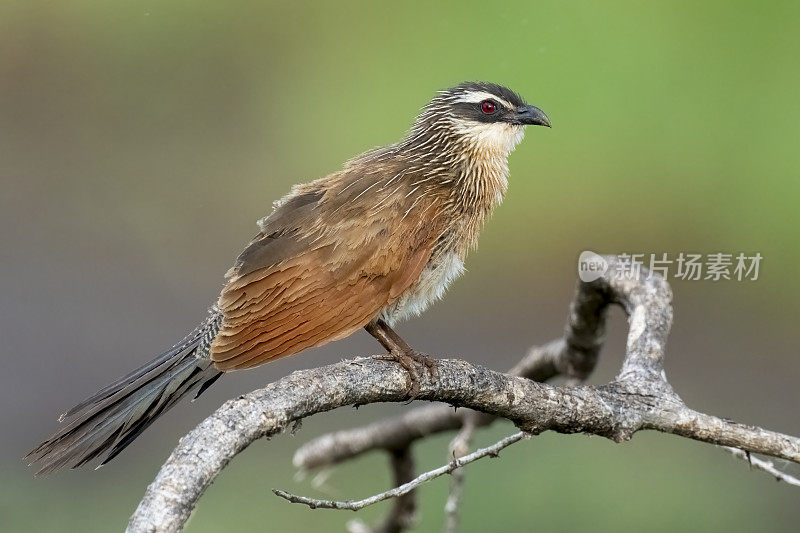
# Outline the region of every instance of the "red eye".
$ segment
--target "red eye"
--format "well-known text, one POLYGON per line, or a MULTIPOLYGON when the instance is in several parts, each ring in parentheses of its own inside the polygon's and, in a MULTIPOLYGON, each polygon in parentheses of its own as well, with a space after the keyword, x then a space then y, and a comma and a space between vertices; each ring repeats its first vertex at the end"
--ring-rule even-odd
POLYGON ((482 112, 486 114, 491 114, 495 112, 496 110, 496 103, 491 100, 484 100, 480 104, 482 112))

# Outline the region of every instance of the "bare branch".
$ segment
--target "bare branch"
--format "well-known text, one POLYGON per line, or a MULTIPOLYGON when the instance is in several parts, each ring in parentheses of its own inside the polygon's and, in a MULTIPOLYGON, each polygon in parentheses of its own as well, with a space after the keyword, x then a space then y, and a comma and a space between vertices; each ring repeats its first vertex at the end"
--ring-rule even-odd
MULTIPOLYGON (((464 482, 464 469, 459 469, 452 472, 450 491, 445 506, 445 525, 444 529, 445 533, 455 533, 458 531, 459 509, 462 497, 464 482)), ((471 440, 478 423, 480 413, 470 410, 462 412, 462 427, 450 443, 449 450, 453 458, 458 458, 467 454, 471 440)))
POLYGON ((776 468, 772 462, 763 460, 753 456, 749 453, 736 448, 728 447, 724 447, 722 448, 735 457, 748 461, 752 468, 764 471, 773 476, 779 481, 783 481, 791 485, 798 486, 800 487, 800 479, 799 479, 776 468))
MULTIPOLYGON (((608 256, 609 267, 605 275, 592 283, 581 283, 572 306, 564 339, 532 352, 514 369, 541 380, 560 373, 579 379, 592 370, 603 338, 603 312, 610 303, 620 304, 629 316, 630 328, 624 362, 617 379, 603 386, 555 387, 518 376, 503 374, 459 360, 444 359, 437 362, 437 379, 434 383, 426 373, 420 376, 418 398, 481 411, 481 422, 493 416, 509 419, 523 431, 534 434, 549 430, 565 433, 585 432, 619 441, 630 439, 637 430, 650 429, 800 463, 800 439, 707 415, 687 408, 667 382, 663 369, 664 348, 672 321, 671 292, 663 278, 649 275, 644 268, 636 279, 618 276, 618 259, 608 256)), ((311 370, 296 372, 259 390, 228 402, 182 439, 147 490, 128 527, 129 532, 179 532, 202 493, 232 458, 256 439, 278 433, 296 420, 347 405, 406 400, 407 375, 397 364, 373 358, 361 358, 311 370)), ((436 406, 414 411, 399 420, 384 421, 350 433, 346 440, 341 433, 329 436, 295 455, 295 463, 306 468, 335 462, 374 448, 396 449, 432 432, 459 428, 462 420, 446 407, 436 406)))
MULTIPOLYGON (((509 374, 543 382, 560 375, 581 379, 589 375, 594 368, 605 337, 606 310, 613 299, 607 286, 602 283, 579 283, 569 311, 564 337, 533 348, 510 370, 509 374)), ((406 446, 417 440, 439 432, 457 430, 462 426, 461 415, 448 406, 435 405, 421 407, 397 417, 377 422, 361 428, 336 432, 323 436, 308 443, 297 450, 293 459, 294 465, 299 468, 310 469, 336 463, 375 449, 389 449, 400 446, 406 446)), ((492 416, 482 414, 475 421, 477 427, 486 426, 496 419, 492 416)))
POLYGON ((304 504, 313 509, 321 508, 326 509, 349 510, 355 511, 388 499, 403 496, 426 482, 446 474, 487 456, 497 456, 501 450, 525 437, 525 432, 518 432, 501 440, 490 446, 479 450, 460 458, 455 458, 448 464, 420 475, 412 481, 401 486, 365 499, 355 501, 351 500, 345 501, 340 501, 317 499, 294 495, 279 489, 273 489, 274 493, 292 503, 304 504))
MULTIPOLYGON (((604 341, 607 310, 610 304, 628 301, 625 296, 617 297, 611 281, 620 261, 613 257, 607 257, 610 266, 606 277, 591 283, 578 282, 576 292, 570 307, 563 337, 540 346, 534 346, 508 373, 541 382, 564 374, 574 381, 586 378, 593 370, 604 341)), ((439 432, 457 430, 461 425, 461 416, 445 406, 425 406, 397 417, 384 420, 359 428, 339 431, 314 439, 297 450, 293 459, 294 466, 303 469, 310 469, 340 462, 374 449, 383 449, 407 445, 416 440, 439 432)), ((492 423, 497 418, 485 414, 475 420, 478 427, 492 423)), ((661 292, 667 308, 672 298, 669 289, 663 281, 666 290, 661 292)), ((641 286, 647 275, 646 271, 636 280, 627 280, 630 285, 641 286)), ((666 316, 662 317, 667 323, 667 330, 671 325, 671 308, 666 316)), ((617 284, 626 280, 616 279, 617 284)))

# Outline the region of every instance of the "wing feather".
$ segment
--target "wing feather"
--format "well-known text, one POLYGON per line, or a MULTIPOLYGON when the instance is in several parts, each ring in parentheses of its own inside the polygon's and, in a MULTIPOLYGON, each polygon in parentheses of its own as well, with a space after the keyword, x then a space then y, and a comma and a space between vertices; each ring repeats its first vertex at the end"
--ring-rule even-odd
MULTIPOLYGON (((310 228, 280 227, 281 217, 277 211, 262 223, 262 228, 270 237, 260 234, 248 247, 231 270, 217 304, 223 315, 222 325, 211 347, 211 356, 217 369, 225 371, 251 367, 344 337, 365 325, 398 298, 416 282, 429 260, 440 233, 436 223, 412 226, 411 220, 386 216, 359 230, 349 220, 337 231, 311 231, 320 224, 317 219, 293 216, 292 224, 306 224, 310 228)), ((314 214, 309 203, 301 205, 304 212, 314 214)))

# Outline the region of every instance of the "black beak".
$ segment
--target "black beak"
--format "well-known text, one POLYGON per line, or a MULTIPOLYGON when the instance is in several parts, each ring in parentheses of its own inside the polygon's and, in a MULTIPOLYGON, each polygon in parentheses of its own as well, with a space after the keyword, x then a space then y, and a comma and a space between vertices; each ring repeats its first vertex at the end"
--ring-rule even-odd
POLYGON ((551 127, 551 123, 549 119, 543 111, 535 106, 528 105, 524 105, 517 108, 511 119, 511 124, 522 125, 537 125, 551 127))

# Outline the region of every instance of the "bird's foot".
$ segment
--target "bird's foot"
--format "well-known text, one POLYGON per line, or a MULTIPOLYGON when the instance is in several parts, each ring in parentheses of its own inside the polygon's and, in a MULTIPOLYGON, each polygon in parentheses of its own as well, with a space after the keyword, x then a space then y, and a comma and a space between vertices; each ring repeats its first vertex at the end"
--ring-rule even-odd
POLYGON ((438 378, 438 369, 436 359, 415 350, 411 349, 405 351, 397 350, 393 350, 384 355, 378 356, 379 359, 396 362, 402 366, 406 371, 410 382, 407 392, 409 398, 409 402, 414 400, 419 396, 420 388, 420 376, 419 371, 421 366, 426 370, 431 380, 434 381, 438 378))

